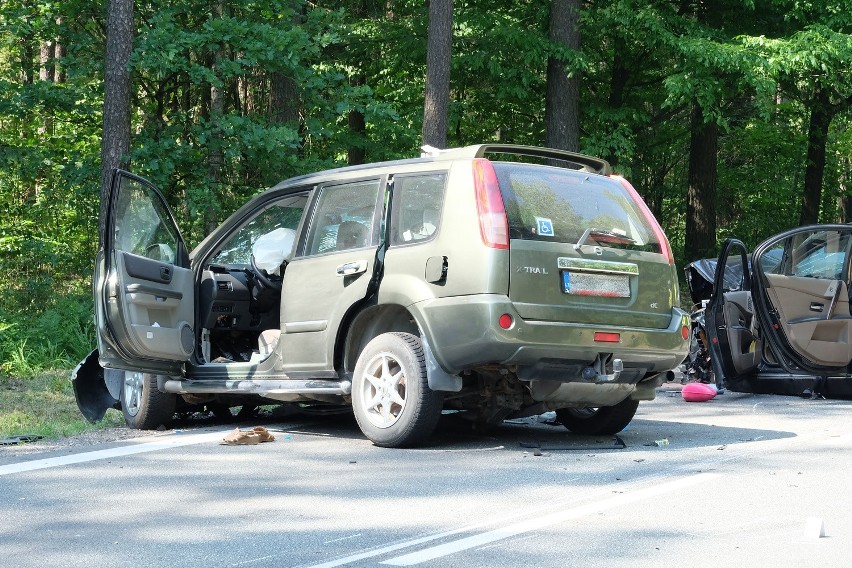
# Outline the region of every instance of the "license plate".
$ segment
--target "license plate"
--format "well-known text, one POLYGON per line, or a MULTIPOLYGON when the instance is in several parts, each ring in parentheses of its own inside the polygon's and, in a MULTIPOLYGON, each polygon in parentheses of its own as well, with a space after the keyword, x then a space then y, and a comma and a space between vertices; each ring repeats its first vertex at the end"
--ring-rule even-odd
POLYGON ((630 284, 628 275, 618 274, 608 274, 562 271, 562 291, 567 294, 587 296, 630 298, 630 284))

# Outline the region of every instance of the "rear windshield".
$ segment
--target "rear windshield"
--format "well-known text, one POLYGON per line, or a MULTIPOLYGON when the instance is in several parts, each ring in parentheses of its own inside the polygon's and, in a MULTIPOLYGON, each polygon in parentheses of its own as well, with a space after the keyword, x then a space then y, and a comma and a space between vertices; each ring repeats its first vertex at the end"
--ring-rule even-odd
POLYGON ((494 162, 493 166, 497 175, 508 218, 510 238, 515 239, 576 243, 588 232, 584 244, 596 245, 660 253, 661 247, 652 229, 626 189, 618 182, 607 177, 548 166, 501 162, 494 162))

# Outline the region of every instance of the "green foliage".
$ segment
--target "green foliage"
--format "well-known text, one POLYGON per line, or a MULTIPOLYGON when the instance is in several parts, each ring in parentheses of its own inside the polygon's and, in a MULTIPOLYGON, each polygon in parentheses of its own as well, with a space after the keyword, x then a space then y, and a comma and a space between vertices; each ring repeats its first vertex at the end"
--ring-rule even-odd
POLYGON ((76 405, 67 371, 51 371, 35 373, 23 380, 0 377, 0 438, 12 435, 28 434, 45 436, 51 438, 73 435, 85 431, 119 426, 124 424, 123 416, 119 411, 109 410, 104 420, 95 425, 90 424, 84 420, 76 405))
POLYGON ((0 311, 0 376, 28 378, 47 370, 71 368, 84 358, 95 344, 91 296, 87 289, 71 290, 51 280, 43 282, 31 282, 27 287, 28 295, 5 292, 2 297, 2 307, 0 311), (14 306, 17 310, 10 310, 5 306, 14 306))
MULTIPOLYGON (((750 245, 797 222, 802 191, 809 115, 817 96, 826 94, 833 111, 822 196, 821 220, 840 220, 840 199, 850 196, 852 11, 840 0, 721 0, 702 13, 703 4, 662 0, 597 0, 581 3, 581 51, 562 48, 549 41, 549 1, 464 0, 454 3, 449 143, 456 146, 486 141, 543 144, 547 59, 554 56, 581 85, 581 150, 604 157, 631 180, 665 227, 680 261, 683 249, 691 108, 696 103, 720 127, 717 204, 718 239, 737 235, 750 245)), ((420 0, 223 1, 221 14, 199 0, 136 2, 132 79, 131 169, 161 186, 191 246, 254 193, 287 177, 344 164, 353 150, 363 151, 367 162, 418 155, 422 125, 428 6, 420 0), (363 117, 364 131, 350 128, 350 120, 363 117), (213 92, 221 94, 221 109, 212 105, 213 92)), ((9 283, 0 294, 0 373, 30 377, 50 367, 69 366, 93 346, 89 284, 97 239, 106 5, 90 0, 12 0, 0 4, 0 265, 9 283), (46 63, 57 71, 53 81, 40 79, 40 48, 51 41, 65 47, 46 63)))

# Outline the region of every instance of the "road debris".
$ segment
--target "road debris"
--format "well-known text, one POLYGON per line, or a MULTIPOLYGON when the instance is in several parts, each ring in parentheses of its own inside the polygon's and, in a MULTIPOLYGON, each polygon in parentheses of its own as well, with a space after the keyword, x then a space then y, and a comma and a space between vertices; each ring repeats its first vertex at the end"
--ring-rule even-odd
POLYGON ((609 450, 607 449, 619 450, 628 447, 620 436, 615 436, 611 445, 601 445, 599 442, 594 445, 559 445, 543 444, 539 442, 534 443, 524 442, 519 443, 522 448, 528 448, 540 451, 587 451, 591 449, 598 450, 609 450))
POLYGON ((258 426, 251 430, 245 431, 238 428, 229 433, 223 438, 222 445, 255 445, 264 442, 271 442, 275 440, 275 436, 264 427, 258 426))
POLYGON ((45 437, 43 435, 23 434, 21 435, 15 435, 0 439, 0 446, 8 446, 17 445, 39 441, 45 437))

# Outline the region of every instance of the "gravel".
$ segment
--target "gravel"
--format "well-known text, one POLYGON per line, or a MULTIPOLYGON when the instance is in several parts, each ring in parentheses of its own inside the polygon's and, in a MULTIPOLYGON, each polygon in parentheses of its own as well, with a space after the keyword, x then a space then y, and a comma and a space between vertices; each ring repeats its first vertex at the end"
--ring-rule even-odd
POLYGON ((42 453, 65 450, 86 451, 86 447, 92 447, 112 442, 138 438, 160 436, 174 432, 174 430, 150 431, 133 430, 125 427, 117 427, 90 431, 76 435, 57 439, 44 439, 33 442, 21 443, 13 445, 0 445, 0 458, 31 456, 42 453))

